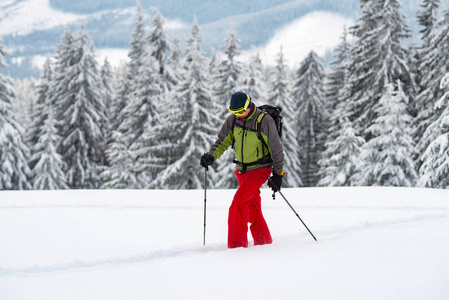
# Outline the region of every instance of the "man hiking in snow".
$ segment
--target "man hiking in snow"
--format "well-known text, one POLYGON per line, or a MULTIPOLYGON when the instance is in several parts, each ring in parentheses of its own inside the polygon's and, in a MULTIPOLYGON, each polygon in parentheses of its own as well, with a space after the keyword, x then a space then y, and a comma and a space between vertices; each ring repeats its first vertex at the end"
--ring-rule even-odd
POLYGON ((250 229, 254 240, 254 245, 272 244, 272 238, 261 209, 260 188, 272 173, 268 184, 275 192, 280 190, 284 173, 284 160, 283 147, 273 119, 257 108, 250 96, 243 92, 236 92, 231 97, 229 109, 232 113, 227 118, 218 134, 218 139, 209 151, 202 156, 200 164, 206 168, 217 159, 232 145, 235 152, 236 174, 239 186, 229 210, 228 225, 228 248, 248 247, 247 233, 248 229, 248 223, 251 223, 250 229))

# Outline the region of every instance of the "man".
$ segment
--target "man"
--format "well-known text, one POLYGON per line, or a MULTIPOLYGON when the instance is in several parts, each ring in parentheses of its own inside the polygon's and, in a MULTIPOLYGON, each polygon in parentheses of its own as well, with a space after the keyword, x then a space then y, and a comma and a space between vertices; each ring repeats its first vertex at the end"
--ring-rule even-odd
POLYGON ((261 111, 257 107, 251 100, 250 96, 243 92, 236 92, 231 97, 229 109, 232 113, 227 118, 218 134, 218 138, 212 148, 201 157, 201 165, 206 168, 217 159, 232 145, 235 152, 236 174, 239 185, 229 210, 228 225, 228 248, 248 247, 247 233, 248 229, 248 223, 251 223, 250 229, 254 240, 254 245, 272 244, 272 238, 261 209, 260 188, 272 173, 268 184, 275 192, 280 190, 284 173, 284 159, 283 148, 273 119, 261 111))

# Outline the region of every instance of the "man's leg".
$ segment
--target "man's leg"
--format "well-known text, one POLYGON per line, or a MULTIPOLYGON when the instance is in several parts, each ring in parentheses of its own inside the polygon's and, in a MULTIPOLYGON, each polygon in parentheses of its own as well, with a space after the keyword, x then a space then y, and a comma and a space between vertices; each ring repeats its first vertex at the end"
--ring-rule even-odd
MULTIPOLYGON (((249 221, 251 224, 250 228, 254 241, 254 245, 272 244, 272 238, 269 230, 263 215, 261 206, 260 187, 259 188, 258 193, 256 193, 249 205, 249 221)), ((255 170, 260 172, 259 175, 266 179, 271 173, 271 168, 263 168, 255 170)))
POLYGON ((248 230, 248 225, 250 215, 249 206, 256 195, 260 198, 260 188, 267 179, 271 172, 271 168, 262 168, 241 174, 237 169, 236 174, 239 183, 239 187, 235 195, 232 203, 229 209, 228 228, 228 248, 244 247, 248 246, 247 234, 248 230))

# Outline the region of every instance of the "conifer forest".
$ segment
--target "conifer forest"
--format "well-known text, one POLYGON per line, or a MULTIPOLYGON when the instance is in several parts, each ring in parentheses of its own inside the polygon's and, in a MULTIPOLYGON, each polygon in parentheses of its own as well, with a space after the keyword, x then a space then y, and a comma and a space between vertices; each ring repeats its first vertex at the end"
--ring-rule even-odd
MULTIPOLYGON (((221 49, 207 54, 202 47, 201 31, 197 21, 193 22, 185 51, 181 49, 179 39, 169 40, 166 35, 163 15, 156 11, 150 20, 144 19, 140 6, 136 8, 135 24, 126 64, 113 68, 107 59, 99 65, 94 44, 83 25, 76 33, 66 28, 57 47, 44 63, 40 78, 33 81, 15 80, 0 72, 0 190, 101 189, 200 189, 204 187, 204 170, 199 164, 201 155, 210 149, 227 115, 230 97, 234 91, 246 91, 257 105, 268 104, 281 106, 284 119, 282 140, 285 156, 285 187, 342 186, 383 186, 449 188, 449 41, 449 10, 440 10, 440 0, 423 0, 416 17, 421 27, 419 46, 407 43, 412 34, 398 0, 360 0, 360 15, 352 27, 345 29, 329 65, 312 50, 295 70, 289 67, 280 48, 274 66, 265 65, 256 52, 247 60, 240 59, 239 33, 230 28, 221 49)), ((233 152, 230 148, 208 171, 208 188, 233 188, 237 186, 234 173, 233 152)), ((0 68, 5 66, 8 47, 0 41, 0 68)))

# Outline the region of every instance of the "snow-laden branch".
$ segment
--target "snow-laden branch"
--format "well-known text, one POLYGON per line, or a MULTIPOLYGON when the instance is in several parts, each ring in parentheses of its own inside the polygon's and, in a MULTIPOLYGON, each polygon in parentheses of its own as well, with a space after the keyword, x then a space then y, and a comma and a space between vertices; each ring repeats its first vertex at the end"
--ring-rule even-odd
MULTIPOLYGON (((449 89, 435 104, 435 109, 439 109, 444 106, 446 106, 449 100, 449 89)), ((443 89, 447 86, 449 86, 449 73, 447 73, 442 79, 440 83, 440 88, 443 89)))

